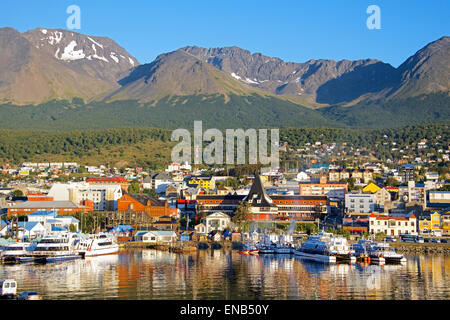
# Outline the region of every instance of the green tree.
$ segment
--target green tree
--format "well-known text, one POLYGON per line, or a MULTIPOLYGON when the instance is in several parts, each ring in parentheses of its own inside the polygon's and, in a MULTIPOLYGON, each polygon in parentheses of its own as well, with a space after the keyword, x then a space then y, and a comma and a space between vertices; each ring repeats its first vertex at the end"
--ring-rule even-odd
POLYGON ((237 225, 239 229, 239 232, 246 231, 248 231, 249 227, 249 224, 251 220, 251 213, 250 209, 251 207, 249 203, 247 202, 241 202, 235 210, 234 215, 232 219, 233 223, 237 225))
POLYGON ((140 192, 140 185, 139 181, 135 180, 131 182, 128 188, 128 193, 132 194, 136 194, 140 192))
POLYGON ((22 197, 24 196, 22 191, 20 190, 14 190, 13 193, 15 197, 22 197))
POLYGON ((76 226, 74 224, 70 224, 69 229, 70 232, 76 232, 77 230, 76 231, 76 226))

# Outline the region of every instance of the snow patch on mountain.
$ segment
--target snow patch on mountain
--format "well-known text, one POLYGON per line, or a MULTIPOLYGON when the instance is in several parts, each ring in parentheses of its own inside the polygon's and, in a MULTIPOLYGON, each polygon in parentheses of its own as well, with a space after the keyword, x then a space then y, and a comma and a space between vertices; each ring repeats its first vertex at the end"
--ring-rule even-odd
POLYGON ((59 44, 63 37, 63 33, 58 31, 54 31, 48 38, 48 40, 49 44, 53 45, 55 44, 59 44))
POLYGON ((77 45, 76 41, 72 40, 69 44, 69 45, 65 47, 60 59, 66 61, 83 59, 85 56, 82 49, 80 50, 74 50, 74 49, 77 45))
POLYGON ((90 37, 86 37, 95 44, 99 46, 99 47, 103 49, 103 45, 102 45, 91 38, 90 37))

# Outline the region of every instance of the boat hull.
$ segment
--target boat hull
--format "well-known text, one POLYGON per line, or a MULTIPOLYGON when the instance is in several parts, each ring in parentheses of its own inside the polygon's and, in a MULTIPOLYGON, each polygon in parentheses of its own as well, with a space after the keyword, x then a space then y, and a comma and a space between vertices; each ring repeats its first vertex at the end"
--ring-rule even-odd
POLYGON ((337 254, 336 257, 336 262, 351 263, 351 264, 356 263, 357 257, 349 254, 337 254))
POLYGON ((119 251, 119 247, 117 246, 115 247, 108 248, 102 249, 96 249, 96 250, 80 252, 81 255, 85 257, 102 256, 102 255, 117 254, 119 251))
POLYGON ((386 263, 389 264, 400 264, 408 262, 406 261, 408 260, 404 257, 384 257, 386 263))
POLYGON ((277 254, 289 254, 291 253, 291 249, 289 248, 277 248, 273 251, 277 254))
POLYGON ((74 260, 81 258, 81 256, 77 254, 69 254, 65 255, 58 255, 50 256, 52 255, 44 256, 35 256, 35 262, 40 263, 47 263, 63 261, 74 260))
POLYGON ((295 250, 294 253, 295 255, 309 260, 326 263, 336 263, 336 256, 328 255, 317 254, 311 253, 307 253, 299 250, 295 250))

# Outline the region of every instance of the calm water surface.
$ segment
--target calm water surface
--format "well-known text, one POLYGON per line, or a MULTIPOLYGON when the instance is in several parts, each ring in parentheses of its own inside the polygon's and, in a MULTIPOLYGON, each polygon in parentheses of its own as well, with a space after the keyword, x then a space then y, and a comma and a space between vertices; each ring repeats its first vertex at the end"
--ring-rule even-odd
POLYGON ((404 265, 389 265, 381 266, 357 264, 351 266, 346 264, 330 265, 307 261, 292 255, 244 256, 235 251, 213 250, 201 250, 194 254, 186 255, 147 249, 141 250, 122 250, 116 255, 88 258, 88 259, 41 265, 28 264, 22 265, 0 265, 0 279, 13 278, 18 282, 18 292, 29 291, 36 291, 46 299, 230 299, 315 299, 330 300, 353 299, 385 299, 414 300, 436 299, 445 300, 450 298, 450 257, 442 255, 407 256, 408 262, 404 265))

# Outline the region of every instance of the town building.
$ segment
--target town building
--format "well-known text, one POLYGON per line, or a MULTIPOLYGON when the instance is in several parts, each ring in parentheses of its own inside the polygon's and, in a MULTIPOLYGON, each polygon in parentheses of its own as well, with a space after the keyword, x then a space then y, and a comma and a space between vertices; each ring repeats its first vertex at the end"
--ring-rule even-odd
POLYGON ((340 182, 336 181, 334 182, 328 181, 326 176, 322 176, 319 180, 303 181, 299 181, 299 196, 327 196, 331 198, 335 198, 344 199, 347 192, 348 186, 347 182, 340 182))
POLYGON ((118 201, 123 195, 121 186, 112 184, 112 185, 91 184, 82 182, 83 183, 71 183, 65 184, 57 183, 53 185, 49 191, 48 196, 58 201, 71 201, 77 203, 82 203, 86 201, 91 201, 93 204, 93 211, 112 211, 117 210, 117 205, 118 201))
POLYGON ((166 192, 166 188, 172 183, 172 179, 165 173, 155 173, 149 175, 143 179, 143 185, 142 185, 144 189, 154 190, 158 194, 166 192))
POLYGON ((402 216, 386 216, 371 214, 369 218, 369 233, 374 235, 379 233, 383 233, 390 236, 398 236, 401 234, 417 234, 417 219, 413 213, 409 215, 401 217, 402 216))
POLYGON ((56 210, 58 215, 69 215, 79 213, 84 213, 88 212, 93 211, 93 206, 86 206, 77 204, 71 201, 28 201, 19 203, 7 208, 7 212, 8 216, 13 215, 27 215, 34 212, 44 210, 56 210))
POLYGON ((414 173, 414 165, 412 164, 406 164, 402 166, 402 169, 401 174, 403 183, 407 183, 410 181, 414 181, 415 176, 414 173))
POLYGON ((200 233, 209 233, 213 231, 222 231, 229 227, 231 222, 231 219, 229 215, 225 213, 221 212, 217 212, 210 214, 206 217, 205 222, 205 230, 200 233))
POLYGON ((376 211, 376 205, 374 199, 374 194, 353 193, 349 193, 345 195, 345 208, 348 213, 370 213, 376 211))
POLYGON ((86 182, 93 185, 120 185, 123 191, 124 192, 128 192, 129 182, 128 180, 123 177, 91 177, 87 179, 86 178, 86 182))
POLYGON ((422 216, 419 220, 419 232, 423 234, 425 233, 438 234, 440 235, 442 231, 441 226, 441 218, 439 213, 437 212, 432 212, 434 213, 430 214, 426 217, 422 216))

